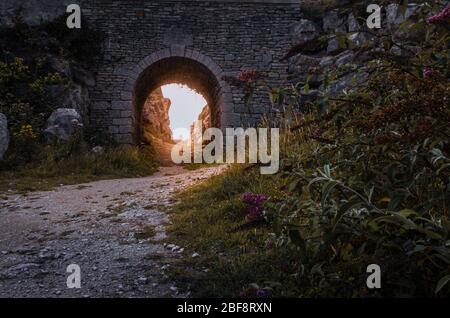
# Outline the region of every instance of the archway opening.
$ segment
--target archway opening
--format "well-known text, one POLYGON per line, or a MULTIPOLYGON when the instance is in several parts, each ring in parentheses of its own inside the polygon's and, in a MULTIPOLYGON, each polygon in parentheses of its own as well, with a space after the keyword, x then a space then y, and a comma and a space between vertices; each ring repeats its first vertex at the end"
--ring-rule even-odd
POLYGON ((163 96, 171 101, 171 105, 168 112, 170 121, 169 125, 172 132, 172 138, 174 142, 183 141, 188 141, 191 137, 193 123, 199 120, 206 126, 210 127, 210 111, 207 103, 204 97, 186 85, 176 84, 169 84, 161 87, 163 96))
POLYGON ((171 149, 179 139, 191 139, 193 131, 193 125, 195 121, 201 121, 204 130, 210 127, 220 127, 221 103, 221 90, 218 79, 206 66, 192 59, 180 57, 169 57, 161 60, 149 66, 141 73, 136 82, 133 97, 133 112, 134 126, 133 139, 138 143, 151 144, 155 151, 157 159, 163 164, 170 163, 170 157, 171 149))
POLYGON ((183 142, 191 142, 194 134, 194 123, 200 121, 204 131, 211 126, 211 118, 210 109, 204 97, 200 94, 186 85, 178 84, 167 84, 157 89, 150 93, 143 107, 141 117, 141 140, 143 144, 151 145, 156 154, 156 158, 162 163, 169 163, 168 158, 172 148, 176 143, 183 142))

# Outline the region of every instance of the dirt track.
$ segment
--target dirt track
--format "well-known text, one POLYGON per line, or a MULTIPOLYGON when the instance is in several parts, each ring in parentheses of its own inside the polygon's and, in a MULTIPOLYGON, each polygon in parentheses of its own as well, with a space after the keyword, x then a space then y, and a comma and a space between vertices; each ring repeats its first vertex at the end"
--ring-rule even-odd
POLYGON ((221 168, 210 168, 194 171, 187 171, 178 167, 167 167, 151 177, 144 178, 101 181, 81 185, 60 187, 52 191, 31 193, 27 195, 7 195, 8 199, 0 198, 0 297, 188 297, 189 295, 179 293, 176 287, 169 281, 164 273, 170 261, 178 257, 188 257, 180 247, 166 246, 161 242, 165 237, 165 226, 169 222, 168 217, 164 210, 173 203, 172 195, 175 190, 184 189, 197 182, 219 172, 221 168), (68 275, 66 269, 69 264, 78 264, 81 269, 81 289, 68 289, 66 283, 68 275), (144 228, 150 224, 155 229, 155 235, 148 239, 140 239, 144 228))

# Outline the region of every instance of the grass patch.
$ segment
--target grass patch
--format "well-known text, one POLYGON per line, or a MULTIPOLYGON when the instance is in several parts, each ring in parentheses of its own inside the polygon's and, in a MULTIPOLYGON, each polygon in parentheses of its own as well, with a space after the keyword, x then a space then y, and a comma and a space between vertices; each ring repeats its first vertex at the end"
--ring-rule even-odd
POLYGON ((139 240, 146 240, 155 237, 156 233, 155 227, 151 225, 146 225, 140 232, 136 233, 135 233, 134 237, 139 240))
POLYGON ((135 147, 118 147, 106 150, 103 154, 81 153, 57 160, 49 154, 44 160, 11 170, 0 171, 0 192, 10 190, 18 192, 25 192, 43 190, 49 190, 60 185, 68 185, 84 183, 99 180, 133 177, 141 177, 153 174, 157 169, 157 165, 153 159, 152 155, 148 150, 135 147))
POLYGON ((168 242, 183 246, 189 254, 198 253, 199 257, 188 257, 175 263, 169 271, 172 278, 176 280, 181 287, 190 288, 195 297, 236 297, 245 288, 254 283, 263 283, 273 277, 276 267, 275 263, 271 261, 275 256, 271 250, 266 249, 266 243, 269 233, 269 228, 263 225, 240 231, 234 230, 245 223, 245 215, 242 200, 242 193, 246 192, 263 193, 274 198, 280 195, 280 179, 275 176, 268 176, 262 177, 257 169, 244 171, 238 166, 234 166, 227 171, 177 195, 180 203, 174 206, 171 212, 171 219, 173 223, 168 229, 168 242))

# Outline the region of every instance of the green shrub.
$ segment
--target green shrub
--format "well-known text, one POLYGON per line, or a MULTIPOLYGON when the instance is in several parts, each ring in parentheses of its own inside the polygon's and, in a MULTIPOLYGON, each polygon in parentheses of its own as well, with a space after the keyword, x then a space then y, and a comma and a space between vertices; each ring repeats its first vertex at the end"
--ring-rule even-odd
MULTIPOLYGON (((279 122, 282 129, 282 165, 278 176, 264 177, 257 174, 257 169, 234 171, 188 193, 176 211, 189 211, 183 215, 175 214, 176 226, 171 238, 205 254, 201 259, 189 261, 199 271, 193 277, 192 288, 202 296, 236 296, 255 285, 271 291, 273 296, 306 297, 429 297, 449 295, 450 237, 449 205, 450 195, 450 79, 449 28, 445 23, 433 25, 425 22, 435 8, 423 5, 417 13, 417 21, 407 21, 401 26, 424 30, 416 40, 408 39, 408 46, 393 42, 390 34, 375 34, 385 48, 372 53, 374 58, 358 70, 369 73, 366 84, 348 89, 337 97, 326 89, 313 101, 302 102, 309 89, 308 82, 289 88, 268 88, 273 100, 292 103, 287 109, 301 107, 302 111, 286 112, 279 122), (245 223, 241 195, 248 191, 267 195, 271 198, 264 205, 264 223, 256 227, 244 228, 235 235, 226 235, 238 225, 245 223), (369 290, 366 285, 367 268, 372 263, 382 267, 382 290, 369 290), (390 50, 395 45, 401 46, 405 56, 398 58, 390 50), (203 267, 211 269, 206 274, 201 272, 203 267), (198 288, 205 288, 207 295, 198 288), (230 222, 229 215, 236 216, 230 222)), ((339 70, 327 69, 324 77, 333 78, 339 70)), ((368 48, 352 47, 357 53, 368 48)))
MULTIPOLYGON (((0 53, 0 113, 6 114, 11 135, 11 141, 7 156, 18 165, 29 163, 39 156, 38 150, 46 143, 42 132, 45 128, 47 119, 55 109, 61 107, 60 102, 51 93, 51 88, 57 85, 68 90, 71 79, 54 71, 49 62, 49 58, 53 57, 62 59, 73 65, 90 65, 99 55, 101 50, 102 34, 93 30, 86 23, 82 30, 68 30, 65 24, 65 16, 61 17, 52 22, 34 27, 25 24, 18 13, 13 27, 6 27, 0 28, 0 45, 3 49, 0 53), (32 135, 28 136, 23 132, 28 129, 32 131, 32 135)), ((98 145, 101 140, 90 137, 84 139, 92 145, 98 145)))

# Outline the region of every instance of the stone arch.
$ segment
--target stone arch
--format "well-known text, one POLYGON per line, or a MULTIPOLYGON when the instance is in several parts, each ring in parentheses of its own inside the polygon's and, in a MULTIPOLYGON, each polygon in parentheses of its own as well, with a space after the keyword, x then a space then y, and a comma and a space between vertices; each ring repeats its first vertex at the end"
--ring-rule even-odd
POLYGON ((122 133, 128 134, 127 142, 140 143, 140 119, 142 107, 146 98, 152 91, 165 84, 174 83, 186 84, 204 96, 209 106, 212 120, 212 126, 223 129, 236 126, 240 116, 233 112, 233 101, 230 87, 222 78, 224 73, 221 67, 210 58, 196 51, 178 46, 156 52, 144 58, 129 72, 122 91, 120 105, 131 111, 131 118, 126 127, 122 133))

